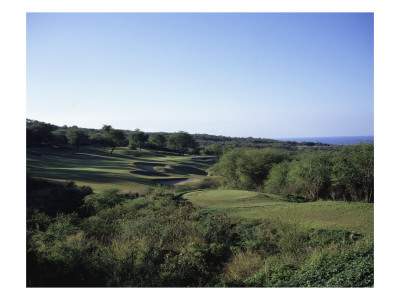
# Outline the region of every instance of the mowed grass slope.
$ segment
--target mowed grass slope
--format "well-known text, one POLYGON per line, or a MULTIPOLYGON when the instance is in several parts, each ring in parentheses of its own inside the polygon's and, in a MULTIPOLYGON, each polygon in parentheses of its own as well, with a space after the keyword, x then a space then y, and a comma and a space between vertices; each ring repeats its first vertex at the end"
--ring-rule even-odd
POLYGON ((206 169, 214 162, 210 161, 194 161, 192 156, 180 156, 155 151, 141 150, 128 150, 125 148, 116 149, 111 155, 107 149, 99 147, 81 147, 80 152, 77 153, 71 149, 64 149, 30 148, 27 151, 27 172, 31 177, 57 181, 67 181, 72 180, 79 185, 87 185, 92 187, 95 191, 99 191, 109 188, 117 188, 124 192, 139 192, 146 191, 149 187, 161 183, 170 183, 164 180, 175 180, 175 182, 181 182, 186 179, 195 180, 201 180, 206 174, 206 169))
POLYGON ((373 204, 324 201, 300 203, 289 202, 284 198, 276 195, 254 192, 235 190, 209 190, 187 193, 183 197, 194 205, 201 208, 215 210, 221 212, 226 212, 233 217, 243 221, 247 221, 268 220, 272 222, 288 222, 298 224, 304 228, 331 229, 345 230, 363 234, 373 234, 373 204))
MULTIPOLYGON (((100 147, 81 147, 81 151, 77 153, 72 149, 63 149, 29 148, 27 152, 27 172, 31 177, 63 182, 72 180, 78 185, 86 185, 92 187, 96 192, 109 188, 117 188, 124 192, 146 192, 150 187, 161 183, 186 184, 191 188, 195 188, 195 181, 202 181, 206 176, 206 171, 214 162, 202 157, 172 155, 166 152, 130 150, 123 148, 118 149, 112 154, 100 147)), ((203 190, 187 193, 183 197, 198 207, 228 213, 232 216, 246 222, 261 220, 292 222, 307 228, 341 229, 359 233, 373 233, 373 204, 324 201, 319 202, 293 203, 278 195, 239 190, 220 190, 203 190)))

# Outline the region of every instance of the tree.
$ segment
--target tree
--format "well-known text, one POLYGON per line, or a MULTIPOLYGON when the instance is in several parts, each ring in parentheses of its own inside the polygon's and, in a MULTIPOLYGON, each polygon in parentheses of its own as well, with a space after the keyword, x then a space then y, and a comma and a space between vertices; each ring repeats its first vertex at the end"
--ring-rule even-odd
POLYGON ((190 134, 186 132, 180 131, 181 132, 171 134, 169 138, 167 143, 168 147, 174 149, 178 151, 183 155, 191 148, 194 149, 198 146, 196 141, 190 134))
POLYGON ((291 192, 290 187, 287 182, 287 177, 289 172, 290 166, 290 162, 288 161, 284 161, 280 163, 273 165, 270 171, 268 178, 264 183, 265 190, 271 193, 280 194, 288 194, 291 192))
POLYGON ((37 143, 39 144, 44 143, 48 143, 52 141, 54 137, 52 131, 56 130, 57 126, 50 124, 42 122, 36 121, 34 121, 27 119, 26 125, 27 143, 29 145, 37 143))
POLYGON ((125 134, 123 130, 114 129, 109 125, 104 125, 102 129, 105 137, 105 140, 110 144, 112 148, 110 153, 112 154, 116 147, 118 147, 126 145, 126 138, 125 134))
POLYGON ((225 153, 224 153, 215 167, 216 173, 224 177, 226 183, 238 188, 262 190, 264 182, 268 177, 272 166, 282 161, 287 156, 284 152, 268 149, 248 149, 238 148, 225 153))
POLYGON ((333 187, 333 197, 342 197, 345 201, 348 197, 353 201, 359 201, 363 199, 366 202, 373 202, 374 178, 374 144, 363 144, 358 144, 339 148, 334 154, 332 159, 333 163, 331 179, 333 187))
POLYGON ((149 143, 153 145, 158 149, 161 149, 165 147, 167 139, 166 138, 163 133, 157 133, 153 135, 149 138, 149 143))
POLYGON ((237 171, 239 158, 243 155, 245 149, 237 148, 223 154, 218 163, 212 167, 216 174, 221 175, 223 179, 225 184, 233 185, 231 186, 235 187, 240 187, 240 177, 237 171))
POLYGON ((104 135, 100 132, 94 132, 89 135, 89 140, 92 146, 93 145, 98 145, 105 146, 106 142, 104 135))
POLYGON ((288 174, 288 181, 298 188, 298 190, 305 188, 308 193, 308 196, 314 200, 318 200, 322 194, 328 192, 331 184, 330 180, 332 169, 331 161, 328 153, 317 151, 318 152, 305 153, 299 156, 297 160, 291 161, 290 170, 288 174))
POLYGON ((64 145, 68 143, 67 134, 68 130, 61 128, 60 128, 55 131, 53 131, 53 133, 54 137, 53 142, 60 145, 64 145))
POLYGON ((68 130, 66 135, 68 142, 69 143, 76 146, 76 150, 78 153, 79 149, 80 145, 82 145, 83 142, 88 139, 88 135, 86 133, 83 129, 73 128, 68 130))
POLYGON ((374 144, 368 144, 360 143, 352 146, 352 151, 351 160, 355 170, 357 182, 360 187, 362 197, 367 203, 373 202, 374 198, 374 144))
POLYGON ((143 146, 147 141, 149 139, 149 135, 137 128, 136 130, 130 133, 129 138, 128 136, 130 148, 138 147, 141 150, 143 146))
POLYGON ((214 155, 221 156, 223 153, 223 146, 220 144, 212 144, 208 146, 204 149, 204 154, 209 155, 214 155))

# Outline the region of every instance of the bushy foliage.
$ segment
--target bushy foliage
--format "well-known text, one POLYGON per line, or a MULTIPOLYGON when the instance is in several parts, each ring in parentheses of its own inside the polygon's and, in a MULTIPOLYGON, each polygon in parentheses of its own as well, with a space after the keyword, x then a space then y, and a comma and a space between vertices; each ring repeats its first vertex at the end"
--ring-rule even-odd
POLYGON ((371 250, 364 252, 351 252, 339 255, 322 255, 310 263, 305 266, 288 281, 288 286, 298 287, 302 286, 309 287, 360 287, 373 286, 374 282, 374 274, 373 251, 371 250))
POLYGON ((304 153, 300 155, 295 156, 291 162, 286 161, 273 166, 268 178, 264 183, 265 190, 272 193, 296 195, 317 200, 322 199, 373 202, 374 196, 374 144, 360 144, 348 146, 340 146, 328 151, 317 151, 304 153))
POLYGON ((244 223, 239 223, 228 215, 206 210, 200 210, 179 198, 179 194, 171 194, 166 187, 156 187, 142 197, 129 199, 116 190, 108 190, 87 196, 81 208, 72 213, 50 216, 40 210, 29 210, 27 217, 27 286, 53 287, 57 286, 82 287, 108 286, 113 287, 185 287, 230 286, 256 287, 269 286, 371 286, 373 282, 373 253, 366 251, 371 244, 362 245, 362 236, 343 231, 315 230, 304 230, 295 223, 289 224, 285 221, 244 223))
POLYGON ((268 179, 264 182, 265 190, 271 193, 280 194, 290 194, 293 190, 288 181, 288 175, 290 168, 290 161, 283 161, 283 162, 273 165, 270 172, 268 179))
POLYGON ((154 148, 159 149, 157 150, 163 149, 167 146, 166 145, 167 140, 164 134, 160 133, 156 133, 156 134, 151 135, 149 139, 149 144, 153 146, 154 148))
POLYGON ((149 135, 139 129, 136 129, 136 130, 130 133, 128 137, 129 143, 129 148, 132 149, 136 149, 136 147, 140 149, 141 150, 149 138, 149 135))
POLYGON ((26 124, 26 131, 27 145, 36 145, 45 144, 50 142, 55 138, 52 132, 57 129, 57 126, 51 124, 27 119, 26 124))
POLYGON ((243 281, 252 276, 261 268, 264 266, 263 260, 259 253, 250 251, 238 251, 232 258, 230 262, 226 264, 223 277, 224 276, 230 279, 235 280, 239 280, 243 281))
POLYGON ((332 194, 334 198, 343 199, 345 200, 350 199, 357 201, 363 200, 366 202, 373 202, 374 180, 374 148, 373 144, 363 144, 362 143, 352 146, 339 148, 334 154, 332 158, 333 164, 331 177, 332 183, 332 194))
POLYGON ((167 143, 168 148, 173 149, 174 149, 183 155, 190 149, 195 149, 199 146, 193 136, 186 132, 181 131, 176 133, 171 134, 168 138, 167 143))
POLYGON ((82 206, 82 210, 89 215, 96 215, 98 212, 107 208, 110 208, 123 202, 126 198, 116 189, 108 189, 98 194, 93 194, 89 195, 84 198, 84 202, 82 206))
POLYGON ((307 196, 317 201, 320 197, 323 198, 327 196, 330 183, 331 165, 329 154, 325 152, 318 151, 301 155, 291 162, 290 168, 287 177, 287 182, 294 187, 296 191, 300 191, 303 189, 307 192, 307 196))
POLYGON ((235 188, 252 189, 256 189, 260 190, 263 189, 263 182, 268 178, 271 168, 276 164, 284 160, 286 156, 285 152, 269 149, 235 149, 226 153, 222 156, 217 164, 213 167, 216 174, 223 176, 225 182, 235 188))
POLYGON ((116 147, 126 146, 127 144, 127 139, 124 131, 119 129, 115 129, 110 125, 103 125, 102 131, 105 141, 106 144, 111 146, 112 148, 110 152, 112 154, 116 147))
POLYGON ((73 128, 73 129, 68 130, 66 134, 66 137, 69 143, 75 146, 77 152, 79 151, 79 147, 85 142, 89 139, 89 138, 86 132, 82 129, 73 128))
POLYGON ((57 213, 71 213, 77 210, 83 203, 83 199, 88 195, 92 194, 93 190, 89 187, 85 186, 81 187, 77 187, 74 182, 66 182, 65 184, 45 181, 46 180, 35 179, 28 176, 27 179, 27 209, 36 209, 50 216, 56 216, 57 213))

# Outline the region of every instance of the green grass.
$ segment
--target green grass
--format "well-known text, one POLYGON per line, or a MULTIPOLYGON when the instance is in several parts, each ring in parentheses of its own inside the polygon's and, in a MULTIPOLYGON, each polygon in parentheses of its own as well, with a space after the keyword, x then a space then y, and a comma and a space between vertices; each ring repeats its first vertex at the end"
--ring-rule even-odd
POLYGON ((207 190, 205 191, 199 191, 188 193, 184 195, 184 199, 188 200, 197 206, 205 208, 211 208, 219 210, 225 210, 235 208, 250 208, 267 206, 274 205, 284 205, 287 203, 282 201, 278 196, 268 195, 256 192, 251 191, 237 190, 207 190))
POLYGON ((326 201, 301 203, 293 203, 280 196, 263 193, 235 190, 209 190, 187 193, 183 197, 194 205, 201 208, 215 210, 221 212, 226 212, 237 219, 247 221, 268 220, 274 222, 279 221, 295 223, 305 228, 332 229, 345 230, 365 234, 373 234, 373 204, 326 201))
MULTIPOLYGON (((109 188, 117 188, 124 192, 146 192, 150 186, 155 186, 159 180, 172 179, 198 178, 201 182, 190 182, 178 187, 180 191, 194 189, 202 183, 204 179, 211 180, 215 178, 206 176, 206 171, 213 162, 209 161, 194 161, 192 156, 184 156, 172 155, 167 152, 129 150, 125 148, 116 149, 112 154, 100 147, 81 147, 81 151, 77 153, 72 149, 63 149, 56 150, 44 148, 28 148, 27 155, 27 171, 30 176, 43 179, 63 182, 72 180, 78 185, 89 185, 97 192, 109 188)), ((228 213, 232 216, 246 222, 262 220, 294 222, 309 228, 338 229, 351 231, 359 233, 373 233, 373 204, 337 202, 328 201, 322 202, 292 203, 280 196, 270 194, 239 190, 202 190, 185 194, 184 198, 199 207, 228 213)))
POLYGON ((109 188, 117 188, 125 192, 141 192, 146 191, 149 187, 157 184, 157 180, 164 179, 197 178, 202 179, 206 174, 206 170, 213 162, 192 161, 192 156, 183 156, 171 155, 170 153, 142 150, 129 150, 125 148, 116 149, 112 154, 100 147, 81 147, 80 152, 76 153, 73 149, 28 148, 27 153, 27 173, 32 177, 56 181, 67 181, 72 180, 78 185, 90 185, 95 191, 99 191, 109 188), (155 165, 152 171, 142 165, 155 165))

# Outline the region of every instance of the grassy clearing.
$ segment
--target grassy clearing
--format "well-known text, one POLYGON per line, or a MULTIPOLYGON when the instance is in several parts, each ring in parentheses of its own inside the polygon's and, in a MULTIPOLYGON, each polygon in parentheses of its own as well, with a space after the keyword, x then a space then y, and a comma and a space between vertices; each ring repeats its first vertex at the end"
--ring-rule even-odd
POLYGON ((109 188, 117 188, 124 192, 143 192, 148 190, 149 186, 154 186, 162 179, 169 179, 174 180, 194 178, 203 179, 206 174, 206 169, 213 163, 209 161, 193 161, 191 156, 178 156, 163 152, 129 150, 125 148, 118 149, 112 154, 100 147, 81 147, 81 151, 77 153, 72 150, 68 149, 29 148, 27 152, 27 173, 32 177, 61 182, 73 180, 78 185, 90 185, 95 191, 99 191, 109 188))
POLYGON ((232 216, 241 220, 248 221, 268 220, 274 222, 288 222, 298 224, 305 228, 328 229, 334 229, 351 231, 356 233, 369 234, 373 234, 373 204, 359 203, 337 202, 330 201, 318 202, 298 203, 288 202, 285 198, 275 195, 253 192, 234 190, 211 190, 207 191, 202 191, 192 192, 184 195, 184 198, 192 203, 196 206, 221 212, 227 212, 232 216))

